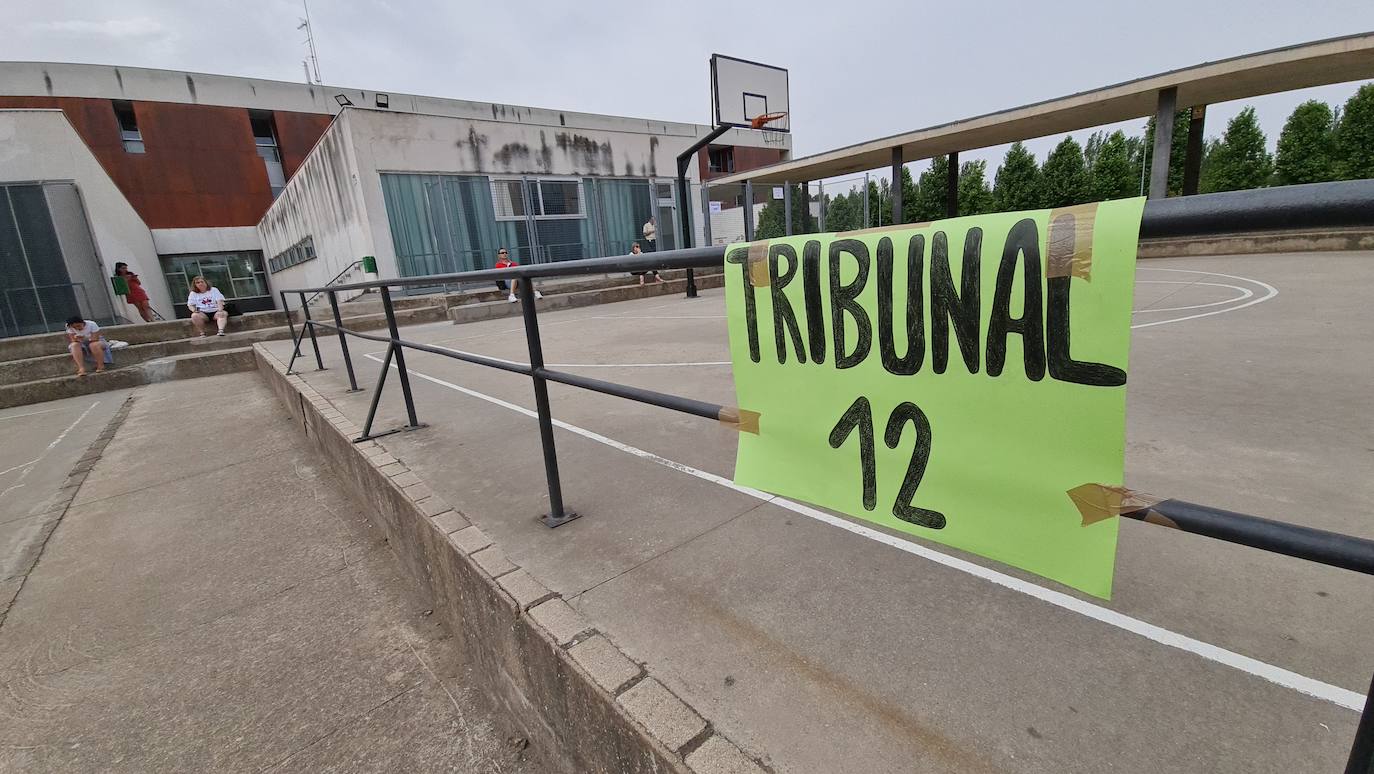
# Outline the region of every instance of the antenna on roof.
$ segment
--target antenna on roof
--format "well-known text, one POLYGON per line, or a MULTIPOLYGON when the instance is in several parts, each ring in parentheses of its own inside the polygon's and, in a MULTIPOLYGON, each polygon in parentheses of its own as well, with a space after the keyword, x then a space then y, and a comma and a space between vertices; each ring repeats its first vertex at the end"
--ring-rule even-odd
MULTIPOLYGON (((302 0, 305 16, 299 20, 298 30, 302 29, 306 30, 306 43, 309 49, 309 60, 314 69, 313 76, 313 83, 322 84, 318 64, 318 58, 314 40, 313 30, 309 16, 307 0, 302 0)), ((310 68, 306 67, 307 83, 312 82, 310 68)))

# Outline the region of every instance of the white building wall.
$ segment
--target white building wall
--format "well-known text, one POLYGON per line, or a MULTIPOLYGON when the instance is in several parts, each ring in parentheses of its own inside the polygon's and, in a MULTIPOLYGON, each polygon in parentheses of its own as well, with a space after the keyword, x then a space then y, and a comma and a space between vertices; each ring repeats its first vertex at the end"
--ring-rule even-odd
POLYGON ((238 251, 257 251, 263 249, 260 234, 256 226, 231 227, 156 229, 152 230, 153 239, 159 255, 168 255, 238 251))
MULTIPOLYGON (((365 255, 375 255, 381 277, 397 277, 399 273, 381 185, 381 173, 406 173, 655 178, 666 183, 676 178, 676 155, 691 145, 698 135, 679 136, 640 131, 596 131, 487 120, 473 120, 350 108, 336 120, 259 224, 265 256, 269 258, 311 235, 319 258, 270 276, 274 289, 324 284, 351 262, 365 255)), ((698 167, 695 161, 689 166, 694 231, 700 221, 698 167)), ((733 130, 718 141, 727 144, 762 145, 762 138, 744 130, 733 130)))
POLYGON ((353 111, 348 111, 334 121, 257 226, 265 262, 295 245, 307 236, 312 239, 317 257, 274 274, 268 273, 273 292, 294 287, 318 286, 328 282, 352 263, 375 252, 368 222, 369 216, 363 197, 359 171, 350 134, 353 111))
MULTIPOLYGON (((153 307, 165 316, 173 316, 173 301, 168 294, 151 232, 81 139, 61 110, 0 110, 0 183, 73 181, 82 198, 98 255, 107 276, 112 274, 115 262, 125 262, 141 277, 153 307)), ((139 320, 137 312, 123 302, 121 297, 113 296, 115 311, 127 319, 139 320)))

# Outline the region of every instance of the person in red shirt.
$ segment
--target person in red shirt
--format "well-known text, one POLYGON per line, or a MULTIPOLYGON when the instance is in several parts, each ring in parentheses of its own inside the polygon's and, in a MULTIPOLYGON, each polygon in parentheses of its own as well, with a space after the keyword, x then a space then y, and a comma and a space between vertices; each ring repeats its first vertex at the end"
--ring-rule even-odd
POLYGON ((115 275, 124 277, 128 286, 128 292, 125 297, 127 302, 136 308, 145 322, 153 322, 154 318, 147 293, 142 287, 138 275, 128 269, 127 262, 118 262, 115 266, 115 275))
MULTIPOLYGON (((513 267, 520 265, 510 257, 507 248, 503 247, 498 250, 498 259, 493 268, 500 269, 513 267)), ((519 288, 520 279, 514 279, 509 290, 508 301, 512 303, 517 301, 516 293, 519 288)), ((505 280, 497 280, 496 285, 501 289, 506 291, 507 287, 505 280)), ((542 294, 536 289, 534 294, 537 299, 543 299, 542 294)))

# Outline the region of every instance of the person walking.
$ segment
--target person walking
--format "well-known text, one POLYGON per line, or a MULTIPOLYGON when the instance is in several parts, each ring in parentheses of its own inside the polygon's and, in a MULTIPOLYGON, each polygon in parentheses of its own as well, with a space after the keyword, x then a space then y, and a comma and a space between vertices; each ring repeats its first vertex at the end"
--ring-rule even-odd
POLYGON ((199 336, 206 337, 205 325, 212 317, 215 321, 218 329, 216 336, 225 336, 228 318, 228 314, 225 309, 226 299, 218 289, 210 285, 203 276, 196 276, 192 279, 191 290, 188 296, 187 307, 192 311, 191 320, 199 336))
MULTIPOLYGON (((507 248, 503 247, 498 250, 498 259, 495 265, 495 269, 502 269, 514 267, 520 265, 510 257, 507 248)), ((516 293, 518 292, 520 279, 512 279, 507 302, 513 303, 517 301, 516 293)), ((506 290, 506 284, 504 280, 497 280, 497 284, 500 289, 506 290)), ((543 299, 542 293, 535 289, 534 294, 536 299, 543 299)))
POLYGON ((137 309, 144 322, 153 322, 155 318, 150 305, 149 297, 142 286, 138 275, 130 270, 126 262, 118 262, 115 266, 114 275, 125 279, 129 290, 125 296, 126 301, 137 309))
POLYGON ((646 252, 652 252, 656 251, 656 240, 657 230, 654 217, 650 216, 642 228, 643 237, 646 244, 646 252))

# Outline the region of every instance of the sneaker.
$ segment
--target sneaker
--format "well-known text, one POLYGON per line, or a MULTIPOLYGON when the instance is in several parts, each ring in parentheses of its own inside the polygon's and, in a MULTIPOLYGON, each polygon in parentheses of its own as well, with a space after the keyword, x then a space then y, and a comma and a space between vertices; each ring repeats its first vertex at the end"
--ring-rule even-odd
POLYGON ((544 298, 541 292, 540 292, 536 290, 534 295, 536 299, 542 299, 544 298))
POLYGON ((512 293, 508 295, 508 302, 513 303, 515 303, 517 299, 514 293, 512 293))
POLYGON ((222 337, 227 335, 225 331, 217 331, 216 336, 222 337))

